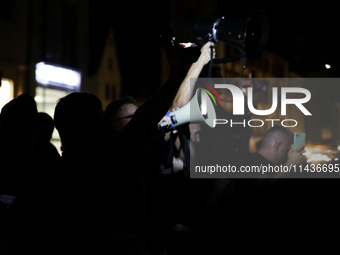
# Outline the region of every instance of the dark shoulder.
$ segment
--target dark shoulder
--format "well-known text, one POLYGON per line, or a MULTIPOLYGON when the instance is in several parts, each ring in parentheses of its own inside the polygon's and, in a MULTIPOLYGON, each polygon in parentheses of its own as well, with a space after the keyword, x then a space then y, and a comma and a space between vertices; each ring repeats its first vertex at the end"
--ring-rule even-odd
POLYGON ((255 152, 255 153, 250 154, 246 160, 246 165, 252 165, 256 166, 259 165, 265 165, 265 164, 267 165, 272 163, 269 161, 263 156, 259 153, 255 152))

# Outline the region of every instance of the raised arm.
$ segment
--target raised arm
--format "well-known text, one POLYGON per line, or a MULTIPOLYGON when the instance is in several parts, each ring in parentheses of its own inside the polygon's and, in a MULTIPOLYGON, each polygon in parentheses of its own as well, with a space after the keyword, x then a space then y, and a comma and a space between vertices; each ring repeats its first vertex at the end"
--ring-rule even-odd
MULTIPOLYGON (((176 109, 177 107, 181 108, 182 107, 189 102, 190 99, 193 91, 194 86, 190 86, 190 78, 192 78, 197 79, 199 76, 203 68, 211 59, 211 50, 210 46, 214 47, 214 43, 212 42, 207 42, 201 49, 201 54, 198 60, 192 64, 181 84, 181 85, 174 99, 172 105, 171 109, 172 108, 176 109)), ((213 47, 213 58, 215 55, 215 50, 213 47)))
POLYGON ((182 82, 186 76, 190 67, 193 62, 196 62, 200 55, 199 49, 193 48, 177 48, 173 47, 167 52, 169 67, 170 65, 170 76, 168 80, 155 95, 146 101, 143 105, 138 108, 130 122, 117 134, 109 145, 109 149, 112 148, 116 149, 119 144, 123 144, 127 142, 133 142, 134 138, 139 139, 143 136, 151 136, 157 127, 159 122, 170 108, 178 90, 182 82))

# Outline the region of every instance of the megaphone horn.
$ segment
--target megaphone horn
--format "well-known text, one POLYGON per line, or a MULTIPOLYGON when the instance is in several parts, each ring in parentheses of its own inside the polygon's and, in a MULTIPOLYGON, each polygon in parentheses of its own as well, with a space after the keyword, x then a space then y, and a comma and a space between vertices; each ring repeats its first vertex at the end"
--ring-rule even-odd
MULTIPOLYGON (((205 122, 209 127, 214 127, 214 121, 216 118, 216 114, 214 106, 212 101, 204 90, 197 89, 194 96, 186 105, 179 109, 170 113, 170 117, 172 125, 176 127, 184 124, 191 123, 198 123, 205 122)), ((159 125, 162 127, 168 124, 164 122, 159 125)))

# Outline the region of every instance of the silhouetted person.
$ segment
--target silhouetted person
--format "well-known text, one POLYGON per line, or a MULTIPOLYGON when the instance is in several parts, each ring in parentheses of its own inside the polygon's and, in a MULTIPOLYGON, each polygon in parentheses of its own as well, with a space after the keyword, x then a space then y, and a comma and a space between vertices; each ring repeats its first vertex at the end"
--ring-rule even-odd
MULTIPOLYGON (((149 151, 140 152, 141 158, 139 155, 140 160, 134 163, 130 163, 131 166, 122 166, 122 171, 126 171, 130 167, 142 169, 143 175, 143 182, 145 182, 145 190, 147 198, 147 213, 137 220, 140 221, 133 224, 132 231, 136 231, 135 226, 143 224, 143 225, 139 227, 145 230, 141 234, 148 245, 151 252, 157 254, 164 250, 164 241, 165 237, 164 230, 164 212, 160 208, 161 203, 160 200, 159 165, 158 152, 155 151, 157 145, 164 138, 160 130, 155 133, 155 137, 150 137, 150 145, 154 143, 154 145, 150 147, 149 151)), ((136 112, 137 108, 135 99, 129 96, 127 96, 121 99, 115 100, 109 104, 105 110, 105 121, 108 131, 111 136, 117 133, 130 122, 136 112)), ((126 192, 123 196, 133 196, 134 189, 131 189, 130 192, 126 192)), ((127 205, 129 203, 126 198, 127 205)))
MULTIPOLYGON (((252 177, 235 180, 236 185, 234 201, 224 206, 230 206, 229 210, 234 220, 232 226, 235 230, 235 236, 247 231, 247 241, 253 245, 261 243, 261 238, 267 235, 268 244, 265 249, 273 248, 274 243, 277 238, 281 239, 296 223, 294 214, 291 214, 293 208, 300 210, 296 206, 297 199, 294 186, 295 180, 288 179, 293 175, 283 172, 275 172, 266 174, 258 173, 251 175, 252 177), (278 215, 285 215, 283 218, 278 215)), ((261 145, 257 152, 250 155, 244 163, 245 166, 270 167, 268 166, 277 167, 295 165, 306 165, 306 158, 303 154, 303 145, 295 151, 293 145, 293 133, 287 128, 280 126, 274 126, 266 132, 261 145)))
POLYGON ((37 135, 37 141, 36 148, 40 164, 47 169, 49 165, 57 163, 56 162, 60 156, 57 150, 54 145, 50 142, 54 128, 54 123, 52 117, 48 115, 49 114, 43 112, 39 112, 38 114, 38 118, 39 124, 37 135))
MULTIPOLYGON (((55 126, 59 133, 62 145, 62 154, 58 172, 60 183, 58 193, 59 230, 63 232, 65 243, 65 249, 68 245, 73 252, 77 252, 86 251, 87 244, 98 234, 107 233, 111 231, 122 231, 123 229, 119 202, 117 196, 114 191, 109 190, 109 185, 105 182, 110 175, 108 175, 109 170, 106 164, 106 135, 104 127, 102 106, 100 100, 92 94, 78 92, 80 93, 72 93, 60 99, 55 109, 54 120, 55 126)), ((110 184, 115 186, 114 181, 110 184)))
POLYGON ((5 105, 2 110, 1 115, 1 125, 2 141, 1 143, 8 156, 14 159, 19 164, 27 164, 26 160, 35 154, 36 148, 35 143, 38 125, 36 104, 33 98, 26 94, 22 94, 5 105))
MULTIPOLYGON (((144 227, 139 226, 148 230, 148 240, 152 243, 153 249, 161 251, 165 237, 164 230, 164 225, 168 226, 168 240, 170 235, 174 236, 176 231, 182 231, 174 228, 175 223, 183 223, 188 206, 188 192, 182 192, 189 189, 188 185, 189 177, 182 178, 184 165, 185 165, 179 157, 173 158, 173 155, 170 156, 169 164, 172 165, 173 160, 179 163, 179 167, 175 171, 180 173, 163 178, 166 181, 160 182, 160 176, 161 156, 168 158, 168 155, 160 155, 160 148, 163 147, 164 141, 160 133, 158 135, 155 126, 150 126, 149 116, 160 106, 164 105, 161 101, 155 108, 146 113, 138 129, 134 131, 140 137, 136 137, 136 142, 141 139, 146 139, 148 146, 140 147, 139 155, 135 158, 122 166, 126 173, 132 173, 127 169, 143 169, 142 175, 133 179, 143 178, 145 183, 145 195, 147 206, 145 216, 141 217, 147 220, 138 220, 146 222, 144 227), (163 186, 163 197, 160 197, 160 186, 163 186), (143 129, 150 133, 147 138, 143 129), (161 209, 161 204, 166 205, 161 209), (177 179, 181 179, 176 182, 177 179)), ((110 134, 116 134, 120 136, 120 130, 124 131, 124 127, 135 120, 137 108, 134 98, 128 97, 111 102, 105 110, 105 121, 110 134)), ((168 109, 184 106, 190 99, 192 91, 190 84, 190 78, 197 78, 203 67, 210 59, 210 46, 214 44, 210 41, 201 49, 201 53, 197 61, 191 64, 190 68, 183 79, 176 95, 173 99, 171 105, 168 109)), ((178 246, 179 240, 171 239, 171 246, 178 246)), ((135 188, 125 192, 126 197, 131 197, 132 193, 135 188)), ((171 99, 171 95, 165 95, 164 99, 171 99)), ((141 192, 141 196, 140 203, 144 199, 141 192)), ((188 145, 186 139, 184 144, 188 145)), ((185 139, 184 134, 180 135, 185 139)), ((179 153, 181 149, 177 148, 179 153)), ((180 138, 177 142, 180 143, 180 138)))
MULTIPOLYGON (((285 166, 290 167, 290 165, 306 165, 306 158, 303 154, 304 145, 295 150, 293 146, 294 138, 293 133, 287 128, 280 126, 274 126, 267 131, 263 139, 261 146, 258 151, 250 155, 245 164, 251 166, 285 166)), ((240 182, 243 190, 239 192, 244 194, 245 197, 251 198, 253 202, 257 201, 263 203, 266 201, 269 203, 275 203, 278 198, 279 200, 279 193, 286 192, 285 190, 287 183, 287 179, 281 179, 289 177, 289 173, 281 172, 271 173, 262 175, 261 172, 257 174, 258 179, 255 179, 251 182, 240 182), (276 195, 272 194, 276 193, 276 195)))
MULTIPOLYGON (((187 73, 192 62, 196 61, 199 55, 199 50, 195 49, 176 49, 172 48, 167 50, 168 56, 168 60, 171 72, 169 79, 154 96, 147 101, 135 111, 132 118, 123 118, 129 120, 127 124, 116 133, 112 138, 109 148, 109 155, 114 155, 114 168, 119 169, 116 173, 119 178, 126 181, 120 183, 119 188, 126 217, 128 218, 129 226, 132 232, 140 236, 145 240, 149 226, 147 226, 148 212, 147 204, 149 200, 146 187, 142 164, 154 146, 152 142, 159 122, 170 108, 180 86, 187 73)), ((133 115, 130 113, 121 117, 121 118, 133 115)))
POLYGON ((62 156, 64 159, 68 157, 72 158, 79 157, 83 159, 90 155, 92 156, 87 159, 91 161, 95 159, 104 157, 103 152, 105 149, 105 136, 103 118, 103 112, 100 100, 94 95, 87 93, 83 93, 72 93, 65 97, 60 99, 55 109, 54 122, 60 136, 62 144, 62 156))
POLYGON ((38 118, 36 104, 33 98, 26 94, 22 94, 5 105, 2 110, 1 115, 1 140, 2 154, 7 159, 1 162, 8 165, 4 170, 1 166, 1 171, 10 172, 10 178, 5 177, 5 174, 1 174, 10 189, 5 190, 5 194, 12 195, 16 197, 9 208, 13 218, 15 229, 15 235, 18 254, 25 254, 25 252, 30 251, 36 247, 40 238, 41 230, 39 222, 37 222, 39 213, 43 213, 39 210, 40 204, 44 202, 44 196, 47 192, 44 187, 45 179, 40 173, 39 167, 37 163, 36 148, 36 138, 38 127, 38 118))
POLYGON ((38 124, 36 104, 33 98, 26 94, 22 94, 5 105, 2 110, 0 118, 1 126, 1 153, 4 158, 1 162, 7 166, 1 169, 3 178, 7 174, 11 175, 15 174, 18 176, 13 184, 13 179, 5 181, 12 184, 8 187, 11 191, 5 191, 13 194, 14 195, 19 193, 19 186, 21 188, 20 192, 27 192, 26 187, 31 189, 34 187, 26 183, 30 180, 34 181, 36 172, 35 162, 36 158, 36 137, 38 124))
POLYGON ((72 93, 61 99, 56 106, 54 118, 55 125, 60 135, 62 146, 62 156, 58 174, 60 175, 59 202, 58 228, 65 229, 64 235, 66 244, 72 245, 74 250, 86 250, 88 241, 98 233, 104 233, 119 228, 113 224, 118 224, 125 221, 118 216, 111 216, 115 211, 119 211, 119 206, 115 199, 115 189, 119 192, 119 196, 123 206, 124 217, 128 223, 129 231, 134 234, 143 237, 146 208, 146 201, 145 186, 141 170, 135 164, 139 162, 141 156, 140 151, 148 145, 149 138, 157 129, 158 122, 164 116, 172 101, 193 59, 197 58, 196 51, 179 49, 170 51, 169 60, 172 72, 168 81, 157 94, 144 103, 136 112, 130 122, 115 135, 108 140, 105 132, 102 106, 99 99, 89 93, 72 93), (104 197, 109 193, 110 197, 104 197), (106 152, 106 141, 108 146, 106 152), (109 187, 109 192, 105 189, 109 187))

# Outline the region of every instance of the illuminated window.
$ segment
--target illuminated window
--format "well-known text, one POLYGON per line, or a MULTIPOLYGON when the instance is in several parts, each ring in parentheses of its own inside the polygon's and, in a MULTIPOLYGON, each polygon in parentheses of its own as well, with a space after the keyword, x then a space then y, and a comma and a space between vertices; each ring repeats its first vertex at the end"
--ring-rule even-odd
POLYGON ((64 87, 66 88, 78 90, 80 88, 81 82, 81 75, 79 72, 70 69, 57 66, 46 64, 43 62, 39 62, 41 63, 36 64, 36 69, 35 73, 36 81, 41 84, 46 85, 51 85, 59 87, 64 87))
POLYGON ((3 107, 3 106, 13 99, 13 81, 8 79, 2 79, 2 85, 0 88, 0 112, 3 107))

